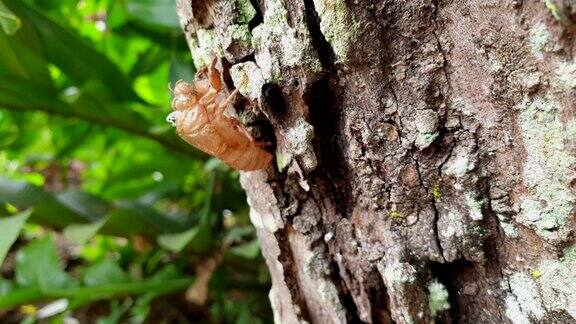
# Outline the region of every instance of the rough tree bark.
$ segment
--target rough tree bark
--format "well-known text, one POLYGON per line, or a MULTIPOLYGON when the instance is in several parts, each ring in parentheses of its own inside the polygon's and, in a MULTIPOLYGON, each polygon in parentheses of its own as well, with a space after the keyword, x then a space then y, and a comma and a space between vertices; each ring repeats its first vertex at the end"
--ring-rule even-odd
POLYGON ((264 171, 243 173, 240 180, 247 192, 252 216, 273 281, 270 297, 277 323, 341 323, 348 322, 389 323, 466 322, 477 323, 576 323, 576 249, 573 233, 575 227, 576 69, 573 19, 570 1, 503 0, 177 0, 181 21, 196 64, 206 64, 212 52, 229 60, 232 83, 245 97, 236 109, 260 111, 260 117, 248 112, 248 121, 260 118, 264 136, 273 141, 276 154, 275 165, 264 171))

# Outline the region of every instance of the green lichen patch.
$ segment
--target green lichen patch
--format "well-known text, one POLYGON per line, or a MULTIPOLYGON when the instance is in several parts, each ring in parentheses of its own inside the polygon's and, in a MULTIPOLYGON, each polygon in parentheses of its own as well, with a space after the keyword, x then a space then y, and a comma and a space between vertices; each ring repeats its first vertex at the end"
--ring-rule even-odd
POLYGON ((543 0, 543 1, 550 12, 557 20, 561 20, 561 17, 559 8, 556 4, 554 0, 543 0))
POLYGON ((227 31, 231 38, 246 47, 250 47, 251 45, 251 40, 252 36, 250 32, 249 27, 247 24, 237 25, 239 24, 235 24, 228 26, 227 31))
POLYGON ((320 19, 320 29, 326 40, 330 43, 338 61, 343 62, 347 60, 348 53, 358 34, 358 28, 355 22, 352 14, 349 10, 345 0, 314 0, 314 5, 320 19))
POLYGON ((236 0, 236 9, 238 12, 238 18, 236 19, 236 23, 239 24, 248 24, 255 17, 256 13, 256 11, 249 0, 236 0))
POLYGON ((439 186, 436 185, 431 188, 430 193, 435 202, 440 202, 441 200, 442 194, 440 190, 439 186))
POLYGON ((192 55, 196 68, 199 69, 204 66, 209 65, 214 55, 218 57, 223 56, 222 46, 214 29, 199 29, 196 34, 196 38, 191 41, 190 44, 192 51, 192 55))
POLYGON ((392 220, 397 221, 402 221, 405 217, 405 215, 398 211, 394 210, 392 211, 391 211, 389 215, 392 220))
POLYGON ((569 230, 565 228, 566 219, 571 213, 575 199, 570 190, 565 183, 567 172, 575 160, 564 148, 565 133, 563 124, 557 119, 556 114, 558 103, 539 98, 524 105, 520 114, 520 124, 527 154, 524 170, 524 181, 529 190, 529 194, 521 201, 521 211, 517 219, 520 223, 534 228, 539 235, 549 240, 566 239, 569 230))
POLYGON ((322 68, 311 42, 311 38, 308 30, 304 22, 299 23, 292 27, 288 24, 287 16, 287 12, 281 0, 273 0, 268 2, 263 17, 263 23, 253 29, 252 34, 252 41, 253 47, 256 53, 256 60, 262 71, 263 76, 268 82, 277 83, 282 81, 281 68, 285 66, 290 67, 303 64, 313 71, 319 72, 322 68))
POLYGON ((429 295, 428 299, 428 303, 431 317, 436 317, 437 314, 442 311, 450 309, 450 304, 448 300, 449 295, 447 290, 445 286, 441 283, 437 281, 432 281, 428 286, 429 295))

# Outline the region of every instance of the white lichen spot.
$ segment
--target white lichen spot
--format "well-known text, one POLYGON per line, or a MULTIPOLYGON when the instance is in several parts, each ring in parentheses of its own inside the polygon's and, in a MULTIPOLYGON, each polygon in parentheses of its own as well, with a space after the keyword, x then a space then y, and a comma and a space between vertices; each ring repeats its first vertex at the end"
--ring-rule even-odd
POLYGON ((468 194, 466 196, 466 202, 468 207, 469 215, 473 220, 478 221, 479 221, 483 219, 483 215, 482 210, 485 203, 485 199, 479 200, 475 198, 472 195, 468 194))
POLYGON ((264 217, 254 208, 252 208, 252 204, 250 198, 248 198, 248 204, 251 206, 249 214, 250 219, 255 228, 265 230, 271 233, 275 233, 279 229, 283 228, 284 224, 280 216, 280 215, 274 213, 268 214, 264 217))
POLYGON ((276 159, 278 171, 282 172, 289 165, 292 160, 292 155, 288 152, 284 152, 280 150, 276 150, 276 159))
POLYGON ((429 109, 424 109, 416 111, 415 122, 416 129, 418 133, 415 142, 416 147, 422 150, 427 147, 437 138, 439 134, 438 130, 439 118, 437 112, 433 110, 429 109))
POLYGON ((296 125, 288 129, 285 135, 290 146, 291 151, 294 156, 300 156, 303 164, 303 169, 308 172, 316 168, 317 162, 316 156, 313 149, 312 141, 314 137, 314 127, 302 119, 296 123, 296 125))
POLYGON ((475 164, 470 158, 468 154, 463 153, 458 155, 450 160, 447 166, 446 173, 450 175, 454 176, 458 178, 463 177, 467 173, 475 168, 475 164))
POLYGON ((447 290, 445 286, 441 283, 437 281, 432 281, 428 286, 429 295, 428 299, 428 303, 431 317, 435 317, 439 312, 450 309, 450 304, 448 300, 449 295, 447 290))
POLYGON ((511 322, 513 324, 526 324, 531 322, 522 312, 519 305, 514 296, 510 295, 505 299, 506 309, 505 313, 507 317, 511 322))
POLYGON ((336 316, 337 323, 347 323, 346 315, 346 311, 340 301, 339 296, 338 290, 334 284, 330 281, 326 279, 322 278, 318 286, 318 292, 323 302, 333 311, 336 316))
POLYGON ((576 88, 576 63, 572 62, 559 62, 556 67, 555 72, 557 78, 559 82, 564 88, 568 89, 572 89, 576 88))
POLYGON ((392 293, 398 285, 408 284, 416 282, 416 275, 417 273, 413 266, 407 263, 403 262, 393 262, 389 264, 384 264, 386 263, 382 262, 378 264, 378 269, 381 275, 387 284, 388 289, 390 289, 392 293))
POLYGON ((332 47, 338 62, 342 62, 346 61, 350 45, 352 45, 357 36, 358 30, 357 26, 351 13, 348 8, 345 0, 314 0, 315 9, 320 19, 320 30, 332 47))
MULTIPOLYGON (((519 272, 510 276, 508 279, 512 297, 511 304, 514 299, 521 313, 524 317, 536 319, 541 319, 545 314, 545 310, 542 304, 542 300, 540 297, 537 286, 533 279, 527 273, 519 272)), ((516 314, 516 311, 511 312, 516 314)))
POLYGON ((495 55, 491 54, 488 55, 488 60, 491 71, 496 73, 501 72, 503 68, 503 64, 502 63, 495 55))
POLYGON ((566 131, 568 136, 568 139, 572 140, 576 140, 576 120, 573 120, 568 123, 566 127, 566 131))
POLYGON ((559 261, 557 260, 546 260, 540 263, 539 268, 541 275, 537 281, 540 287, 540 292, 545 306, 548 310, 555 311, 565 311, 576 319, 576 244, 574 246, 565 250, 563 259, 559 261))
POLYGON ((543 318, 547 312, 565 312, 576 319, 576 245, 564 250, 564 256, 559 260, 545 260, 539 263, 537 276, 531 276, 526 273, 515 273, 509 279, 509 283, 511 291, 506 300, 506 304, 507 308, 506 315, 512 322, 521 324, 533 322, 537 322, 543 318))
POLYGON ((509 222, 502 221, 501 220, 500 225, 503 230, 505 234, 505 235, 511 238, 516 238, 518 237, 518 233, 517 229, 514 224, 509 223, 509 222))
POLYGON ((247 97, 253 100, 257 100, 259 98, 263 85, 264 87, 265 82, 260 69, 254 62, 246 62, 237 64, 231 67, 230 72, 234 85, 239 91, 242 95, 247 97))
POLYGON ((440 231, 441 237, 444 239, 449 239, 455 237, 461 237, 465 235, 465 226, 463 218, 461 214, 453 211, 448 211, 448 226, 443 227, 440 231))
POLYGON ((532 53, 539 59, 543 58, 542 52, 548 43, 550 38, 550 35, 545 24, 541 23, 536 23, 530 31, 530 41, 532 53))
POLYGON ((535 229, 538 234, 549 240, 562 239, 566 238, 568 231, 565 227, 565 223, 573 208, 574 197, 570 190, 565 183, 567 172, 576 159, 564 149, 564 141, 565 137, 564 126, 557 118, 556 113, 558 103, 537 98, 523 106, 520 116, 520 124, 527 154, 524 170, 524 181, 529 190, 529 194, 522 200, 520 205, 521 209, 516 221, 535 229))

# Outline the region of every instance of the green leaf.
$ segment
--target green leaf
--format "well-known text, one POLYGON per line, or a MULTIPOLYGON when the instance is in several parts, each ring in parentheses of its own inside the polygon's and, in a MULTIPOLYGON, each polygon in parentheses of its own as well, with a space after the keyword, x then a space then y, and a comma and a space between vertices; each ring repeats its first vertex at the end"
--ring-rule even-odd
POLYGON ((92 223, 84 224, 72 224, 65 227, 63 231, 64 237, 68 240, 76 243, 80 245, 84 244, 91 238, 98 233, 104 224, 108 221, 108 217, 104 217, 99 220, 92 223))
POLYGON ((73 287, 75 284, 74 280, 65 273, 58 263, 57 251, 54 241, 48 236, 40 240, 31 243, 17 252, 15 269, 16 277, 16 281, 20 286, 34 288, 44 291, 48 291, 53 289, 73 287))
POLYGON ((44 55, 44 51, 40 43, 40 37, 33 27, 29 25, 25 25, 14 35, 8 35, 0 32, 0 75, 4 74, 9 75, 17 76, 21 78, 34 80, 36 82, 48 87, 52 87, 52 80, 49 73, 44 55))
POLYGON ((176 9, 176 2, 172 0, 128 0, 127 7, 127 11, 131 18, 140 23, 146 25, 151 25, 154 27, 163 27, 173 29, 180 29, 180 27, 176 9))
POLYGON ((55 90, 34 82, 13 77, 0 75, 0 107, 4 107, 14 110, 21 110, 41 111, 67 117, 75 117, 91 123, 118 128, 127 132, 153 140, 176 152, 181 152, 198 159, 205 159, 206 155, 197 150, 180 139, 172 128, 163 133, 156 133, 151 124, 124 105, 104 104, 93 100, 95 96, 79 98, 71 104, 58 99, 58 94, 55 90))
MULTIPOLYGON (((0 309, 8 309, 15 306, 44 300, 64 298, 78 299, 85 303, 87 302, 112 298, 118 296, 122 296, 152 292, 159 295, 182 290, 186 288, 193 282, 193 278, 180 278, 176 279, 163 281, 150 280, 139 282, 133 282, 101 285, 89 287, 56 288, 48 290, 42 290, 36 287, 14 289, 0 299, 0 309)), ((70 309, 80 305, 71 303, 70 309)))
POLYGON ((61 203, 78 214, 83 216, 87 219, 96 221, 102 219, 107 214, 111 207, 106 201, 88 193, 77 190, 69 190, 61 193, 56 196, 59 202, 61 203))
POLYGON ((11 292, 13 289, 13 284, 11 281, 7 280, 0 276, 0 297, 4 296, 11 292))
POLYGON ((83 280, 86 286, 94 286, 110 284, 117 284, 124 283, 131 280, 130 279, 129 275, 120 268, 117 263, 111 260, 105 259, 92 265, 85 269, 84 274, 83 280))
POLYGON ((201 224, 184 232, 178 233, 163 234, 158 237, 158 242, 160 246, 167 250, 178 253, 187 248, 189 248, 196 252, 204 252, 210 249, 212 245, 212 234, 210 226, 206 224, 201 224))
POLYGON ((68 224, 86 222, 87 219, 71 210, 60 202, 54 197, 38 187, 24 182, 18 182, 0 177, 0 201, 24 208, 30 208, 35 207, 29 219, 32 222, 51 226, 62 227, 68 224))
POLYGON ((150 73, 160 66, 167 60, 168 56, 165 50, 160 47, 155 45, 151 47, 144 52, 138 55, 138 60, 131 70, 130 73, 131 78, 134 79, 139 76, 150 73))
POLYGON ((88 223, 84 226, 80 225, 71 226, 66 232, 70 238, 82 241, 92 236, 99 229, 106 234, 127 237, 135 234, 156 235, 160 233, 174 233, 183 227, 183 221, 170 218, 147 206, 132 202, 124 202, 115 206, 100 199, 84 193, 74 192, 67 192, 54 196, 40 188, 25 182, 19 182, 0 177, 0 202, 9 203, 13 205, 25 208, 35 207, 28 222, 62 228, 72 224, 81 224, 88 223))
POLYGON ((107 87, 116 98, 126 100, 140 100, 132 88, 131 84, 127 77, 108 59, 74 34, 34 9, 21 0, 9 0, 5 3, 20 17, 34 26, 40 35, 47 59, 77 83, 82 84, 91 80, 97 80, 107 87))
POLYGON ((243 258, 252 260, 257 258, 260 254, 260 249, 259 245, 258 240, 253 240, 253 241, 237 246, 231 248, 229 252, 232 254, 243 258))
POLYGON ((21 27, 21 23, 20 19, 16 16, 6 7, 2 1, 0 1, 0 24, 5 33, 9 35, 13 35, 21 27))
POLYGON ((8 252, 10 248, 17 238, 23 226, 30 215, 32 210, 27 210, 23 212, 13 216, 9 217, 0 218, 0 265, 2 265, 4 259, 8 252))

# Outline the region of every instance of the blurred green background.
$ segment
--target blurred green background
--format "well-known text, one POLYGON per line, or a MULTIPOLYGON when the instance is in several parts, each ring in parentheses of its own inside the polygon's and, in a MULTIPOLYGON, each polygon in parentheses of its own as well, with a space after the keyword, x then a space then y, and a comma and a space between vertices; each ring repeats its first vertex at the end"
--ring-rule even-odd
POLYGON ((171 98, 167 85, 179 79, 192 79, 195 73, 191 56, 179 27, 174 0, 0 0, 0 323, 263 323, 272 321, 268 301, 269 277, 261 257, 254 231, 249 222, 245 197, 238 183, 238 173, 200 153, 180 140, 165 119, 171 98))

